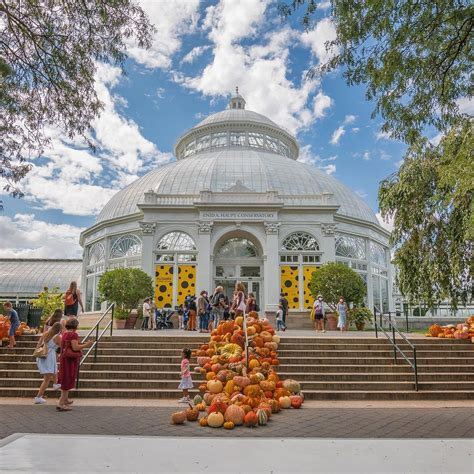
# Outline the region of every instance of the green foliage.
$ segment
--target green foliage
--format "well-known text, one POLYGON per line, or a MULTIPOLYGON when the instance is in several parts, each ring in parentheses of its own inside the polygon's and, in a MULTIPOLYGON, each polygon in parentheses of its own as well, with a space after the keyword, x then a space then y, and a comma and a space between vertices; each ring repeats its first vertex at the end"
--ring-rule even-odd
POLYGON ((341 263, 336 263, 332 262, 324 265, 314 272, 311 278, 309 285, 312 294, 315 298, 321 293, 325 302, 334 308, 341 295, 347 303, 352 303, 358 305, 362 303, 366 294, 366 288, 363 279, 353 270, 341 263))
POLYGON ((153 288, 151 279, 146 273, 139 269, 133 268, 117 268, 104 273, 99 281, 98 290, 103 301, 115 302, 118 312, 118 317, 123 319, 125 314, 136 308, 140 300, 152 295, 153 288))
POLYGON ((50 290, 48 287, 44 287, 44 290, 39 294, 37 298, 32 301, 34 307, 43 309, 42 318, 44 320, 48 319, 53 314, 56 309, 64 309, 64 294, 60 291, 58 287, 55 287, 50 290))
POLYGON ((397 173, 382 182, 379 193, 380 206, 383 216, 394 217, 394 227, 391 238, 396 250, 394 260, 398 268, 397 282, 402 293, 412 300, 424 300, 431 306, 448 297, 455 308, 460 301, 464 304, 472 297, 474 214, 473 196, 474 192, 474 168, 472 158, 474 146, 472 124, 466 121, 463 127, 453 129, 443 138, 437 147, 425 142, 414 145, 408 151, 404 162, 397 173))
POLYGON ((50 125, 57 127, 70 138, 79 135, 92 146, 88 133, 93 119, 98 116, 103 105, 99 100, 93 84, 98 62, 124 65, 126 43, 134 39, 139 47, 150 47, 153 28, 141 7, 134 0, 96 0, 92 1, 70 0, 57 0, 50 2, 2 0, 0 6, 0 127, 0 175, 7 184, 5 189, 15 196, 23 195, 17 184, 31 169, 30 160, 40 155, 49 142, 44 129, 50 125))
POLYGON ((348 315, 348 321, 350 325, 355 325, 364 324, 372 321, 373 316, 370 310, 363 306, 355 307, 349 310, 348 315))
MULTIPOLYGON (((310 72, 310 77, 344 66, 343 74, 348 84, 366 84, 366 98, 376 103, 373 115, 380 113, 385 120, 382 129, 394 137, 410 143, 417 141, 426 126, 430 124, 443 132, 457 124, 461 115, 456 101, 461 98, 472 97, 473 59, 474 4, 468 0, 435 0, 416 2, 409 0, 390 1, 370 0, 361 1, 345 0, 332 0, 332 13, 337 35, 336 39, 325 46, 336 53, 326 64, 317 65, 310 72)), ((283 16, 288 16, 305 4, 306 11, 303 17, 303 25, 309 29, 316 9, 314 0, 292 0, 279 8, 283 16)))

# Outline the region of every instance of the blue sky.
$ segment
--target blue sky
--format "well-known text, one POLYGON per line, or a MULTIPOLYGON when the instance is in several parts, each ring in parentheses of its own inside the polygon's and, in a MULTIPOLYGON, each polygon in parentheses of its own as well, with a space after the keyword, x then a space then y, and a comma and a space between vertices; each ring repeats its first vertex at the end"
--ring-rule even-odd
POLYGON ((404 146, 380 134, 381 117, 370 119, 374 104, 365 100, 363 87, 348 87, 338 71, 318 81, 307 81, 304 76, 310 66, 326 60, 332 52, 327 52, 324 44, 335 36, 327 2, 321 2, 313 31, 305 33, 296 16, 284 24, 278 15, 275 3, 265 0, 225 0, 210 2, 194 0, 141 2, 158 30, 151 49, 145 52, 130 44, 125 77, 117 67, 97 64, 96 91, 105 105, 103 114, 95 121, 91 136, 98 146, 95 155, 79 140, 71 142, 57 129, 50 127, 51 147, 42 158, 35 161, 33 170, 23 184, 26 197, 20 200, 3 195, 4 210, 0 217, 0 257, 80 257, 82 252, 78 242, 79 231, 93 223, 98 212, 115 192, 155 167, 172 160, 173 146, 178 136, 206 116, 225 108, 236 85, 247 101, 247 108, 263 114, 296 134, 301 148, 301 159, 325 170, 359 193, 377 213, 377 190, 380 180, 396 171, 403 156, 404 146))

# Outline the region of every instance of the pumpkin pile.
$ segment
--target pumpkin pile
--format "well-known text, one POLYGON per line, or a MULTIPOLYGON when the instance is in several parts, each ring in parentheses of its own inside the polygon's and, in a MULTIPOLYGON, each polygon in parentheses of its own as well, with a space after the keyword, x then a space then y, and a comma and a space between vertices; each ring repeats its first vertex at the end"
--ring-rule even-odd
POLYGON ((259 319, 257 313, 250 311, 245 322, 249 342, 248 359, 245 349, 244 316, 240 316, 233 321, 222 321, 216 329, 211 332, 209 343, 201 346, 195 353, 198 364, 194 371, 203 375, 206 381, 199 386, 200 394, 195 396, 193 401, 196 409, 200 412, 204 412, 205 416, 199 419, 200 426, 208 426, 218 428, 232 429, 237 426, 253 427, 266 425, 272 415, 287 407, 300 408, 303 402, 303 396, 298 382, 290 379, 281 381, 275 369, 279 364, 277 348, 280 339, 268 321, 259 319))
POLYGON ((428 331, 425 335, 426 337, 430 337, 452 339, 470 339, 474 344, 474 315, 467 318, 466 322, 457 325, 449 324, 451 325, 442 326, 435 324, 429 327, 428 331))
MULTIPOLYGON (((0 315, 0 340, 8 339, 8 334, 11 326, 9 318, 3 315, 0 315)), ((15 336, 20 336, 24 334, 30 334, 30 329, 25 322, 21 322, 18 328, 15 333, 15 336)))

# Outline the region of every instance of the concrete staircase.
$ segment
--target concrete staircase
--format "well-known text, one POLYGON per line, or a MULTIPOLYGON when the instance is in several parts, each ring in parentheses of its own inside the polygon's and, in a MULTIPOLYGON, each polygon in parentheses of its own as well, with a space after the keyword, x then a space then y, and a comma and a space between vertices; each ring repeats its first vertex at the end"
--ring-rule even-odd
MULTIPOLYGON (((392 348, 387 340, 354 337, 338 338, 283 337, 279 348, 280 364, 278 371, 282 378, 293 378, 301 382, 306 399, 351 400, 439 400, 474 399, 474 345, 465 341, 428 339, 414 339, 417 349, 419 372, 419 391, 415 393, 412 370, 403 360, 394 366, 392 348)), ((82 366, 78 396, 92 398, 176 398, 181 393, 178 389, 180 354, 183 347, 194 349, 208 340, 208 336, 138 336, 110 336, 101 340, 97 362, 93 363, 92 357, 82 366)), ((0 397, 34 397, 41 381, 32 354, 36 342, 34 337, 21 337, 16 348, 12 351, 5 348, 0 348, 0 397)), ((193 374, 196 389, 202 379, 201 375, 193 374)))

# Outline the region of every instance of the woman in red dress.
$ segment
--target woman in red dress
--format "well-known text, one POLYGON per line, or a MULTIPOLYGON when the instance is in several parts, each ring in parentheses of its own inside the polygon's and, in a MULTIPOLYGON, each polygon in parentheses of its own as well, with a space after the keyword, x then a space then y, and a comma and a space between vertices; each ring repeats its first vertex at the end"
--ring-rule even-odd
POLYGON ((88 341, 83 344, 79 343, 79 337, 76 331, 78 326, 78 319, 72 318, 66 322, 66 331, 62 336, 59 374, 59 378, 61 385, 61 396, 56 409, 59 411, 70 411, 73 402, 69 399, 69 391, 75 387, 79 367, 79 363, 82 355, 81 350, 92 346, 93 341, 88 341))

